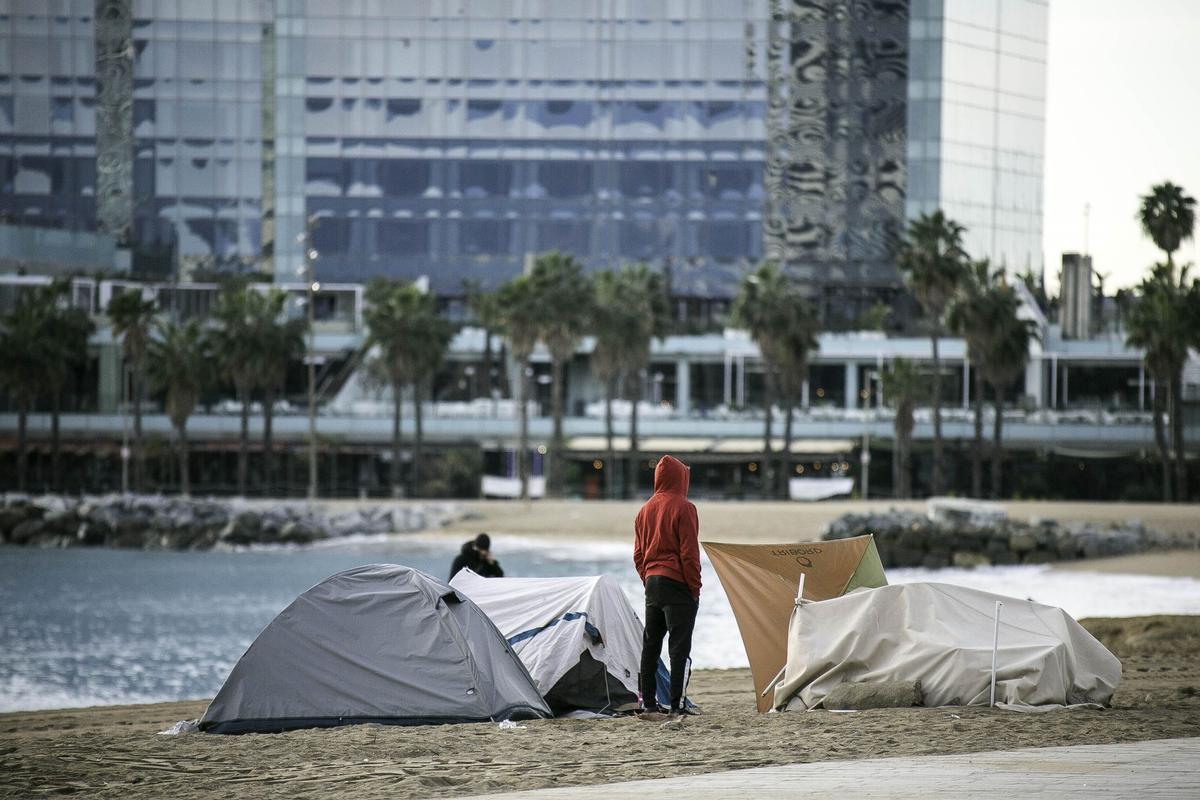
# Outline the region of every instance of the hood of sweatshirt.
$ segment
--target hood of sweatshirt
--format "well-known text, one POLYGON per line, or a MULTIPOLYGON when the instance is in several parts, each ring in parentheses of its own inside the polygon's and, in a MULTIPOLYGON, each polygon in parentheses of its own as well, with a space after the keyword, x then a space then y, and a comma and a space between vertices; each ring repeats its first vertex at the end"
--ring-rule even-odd
POLYGON ((686 497, 690 480, 690 473, 687 467, 677 459, 669 455, 664 455, 656 465, 654 481, 654 494, 663 493, 674 494, 686 497))

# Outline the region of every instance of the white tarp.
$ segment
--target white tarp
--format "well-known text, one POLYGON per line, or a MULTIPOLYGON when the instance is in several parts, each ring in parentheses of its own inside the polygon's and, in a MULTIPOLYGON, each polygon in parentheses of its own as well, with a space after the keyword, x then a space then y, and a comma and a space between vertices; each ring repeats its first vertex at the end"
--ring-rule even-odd
POLYGON ((789 496, 791 500, 806 501, 813 501, 826 499, 837 496, 850 494, 854 487, 854 478, 790 478, 789 483, 789 496))
POLYGON ((609 576, 549 578, 484 578, 464 568, 452 578, 450 585, 482 609, 502 633, 534 679, 541 693, 546 696, 578 665, 585 653, 606 666, 608 673, 636 699, 643 625, 615 580, 609 576))
POLYGON ((926 706, 988 704, 990 689, 995 601, 1003 602, 999 625, 996 702, 1017 711, 1037 706, 1109 703, 1122 675, 1120 662, 1067 613, 1058 608, 963 587, 932 583, 909 583, 864 590, 821 602, 805 602, 796 608, 789 623, 788 656, 784 676, 775 692, 775 709, 803 710, 817 707, 835 686, 847 682, 921 681, 926 706))
MULTIPOLYGON (((485 475, 481 478, 481 494, 485 497, 517 498, 521 497, 521 482, 519 478, 485 475)), ((545 495, 545 478, 541 476, 530 476, 529 481, 529 494, 531 498, 539 498, 545 495)))

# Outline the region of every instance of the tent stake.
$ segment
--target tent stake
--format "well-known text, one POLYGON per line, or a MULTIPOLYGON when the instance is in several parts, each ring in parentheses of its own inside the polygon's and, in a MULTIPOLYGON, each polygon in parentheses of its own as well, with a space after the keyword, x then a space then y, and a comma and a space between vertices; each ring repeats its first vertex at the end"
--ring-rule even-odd
POLYGON ((1002 601, 996 601, 994 615, 994 627, 991 670, 991 682, 989 707, 994 707, 995 703, 998 639, 1000 612, 1003 605, 1002 601))

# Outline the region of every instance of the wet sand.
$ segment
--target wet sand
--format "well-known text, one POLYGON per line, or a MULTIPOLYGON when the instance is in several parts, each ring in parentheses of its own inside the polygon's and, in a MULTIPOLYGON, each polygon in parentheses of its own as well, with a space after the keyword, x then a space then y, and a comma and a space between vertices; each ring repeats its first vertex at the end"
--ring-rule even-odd
POLYGON ((1200 736, 1200 617, 1160 617, 1085 620, 1085 624, 1122 658, 1125 676, 1111 709, 1022 714, 977 708, 889 709, 842 714, 823 712, 756 715, 748 670, 699 671, 694 678, 692 696, 705 713, 673 726, 634 718, 532 721, 519 730, 502 730, 493 724, 408 728, 371 725, 273 735, 155 735, 178 720, 200 716, 206 704, 202 701, 0 714, 0 797, 71 795, 120 798, 297 797, 353 796, 357 798, 460 796, 501 791, 687 775, 766 765, 889 756, 976 752, 1011 748, 1200 736))

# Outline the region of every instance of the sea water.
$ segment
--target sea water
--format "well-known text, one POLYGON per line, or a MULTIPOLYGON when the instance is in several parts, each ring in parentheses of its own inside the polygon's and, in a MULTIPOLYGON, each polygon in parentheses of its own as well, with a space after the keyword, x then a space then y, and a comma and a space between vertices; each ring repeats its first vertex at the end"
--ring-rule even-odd
MULTIPOLYGON (((462 543, 439 536, 416 535, 331 543, 305 548, 179 553, 93 549, 43 550, 0 547, 0 711, 148 702, 211 697, 258 632, 300 593, 337 571, 368 563, 401 563, 443 578, 462 543)), ((1054 571, 1042 566, 941 570, 889 569, 891 583, 937 580, 1060 606, 1075 616, 1128 616, 1159 613, 1200 613, 1200 582, 1194 579, 1054 571)), ((613 575, 639 610, 641 588, 631 563, 629 543, 556 540, 496 536, 492 548, 509 576, 613 575)), ((747 666, 746 657, 731 609, 709 562, 703 561, 704 589, 692 648, 695 668, 747 666)))

